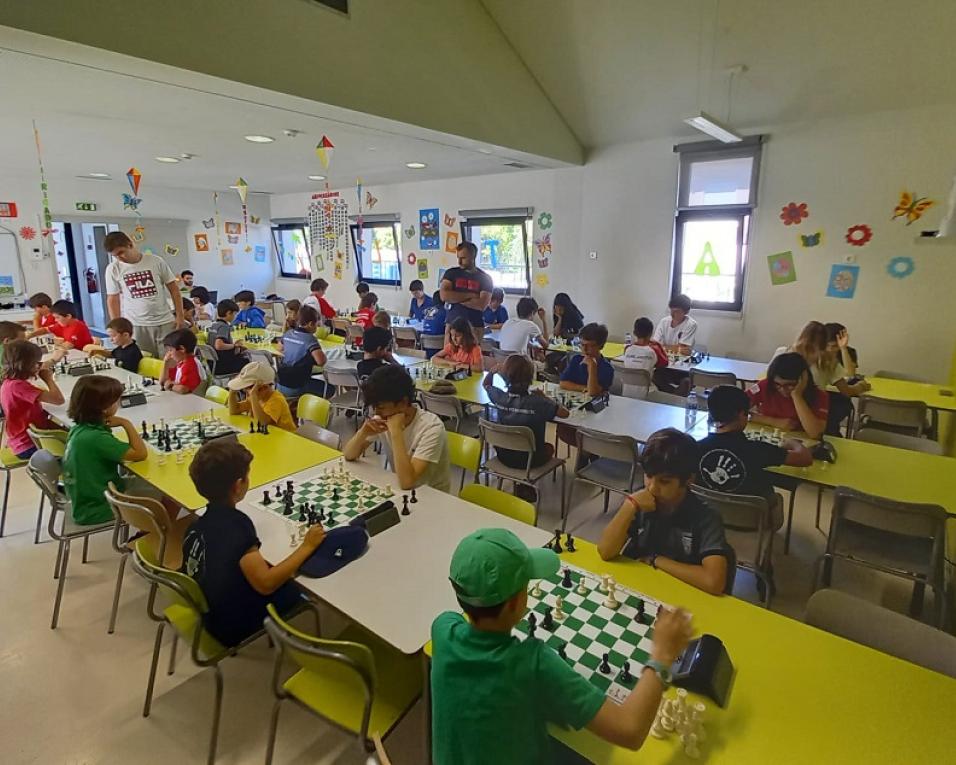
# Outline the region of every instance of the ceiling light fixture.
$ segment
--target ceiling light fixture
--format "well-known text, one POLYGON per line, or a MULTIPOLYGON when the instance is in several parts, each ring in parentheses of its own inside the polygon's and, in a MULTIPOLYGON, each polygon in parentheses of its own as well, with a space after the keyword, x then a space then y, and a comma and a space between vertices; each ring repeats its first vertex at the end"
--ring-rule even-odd
POLYGON ((705 112, 701 111, 698 115, 684 119, 684 122, 694 128, 724 143, 735 143, 743 141, 743 137, 705 112))
POLYGON ((269 136, 263 135, 244 135, 245 140, 255 143, 259 143, 262 144, 274 142, 275 140, 274 138, 269 136))
POLYGON ((405 166, 411 169, 423 169, 427 167, 427 164, 422 162, 408 162, 405 166))
POLYGON ((159 162, 168 164, 179 163, 180 159, 176 157, 168 156, 157 156, 153 158, 159 162))
POLYGON ((295 138, 303 132, 301 130, 293 129, 284 129, 283 133, 286 137, 295 138))
POLYGON ((309 174, 308 179, 312 181, 322 181, 326 179, 326 176, 320 175, 310 175, 309 174))
POLYGON ((180 159, 185 160, 190 160, 196 157, 196 155, 189 153, 181 153, 179 156, 180 159))
POLYGON ((82 179, 105 180, 109 180, 112 178, 108 173, 93 172, 83 175, 79 175, 76 177, 82 179))

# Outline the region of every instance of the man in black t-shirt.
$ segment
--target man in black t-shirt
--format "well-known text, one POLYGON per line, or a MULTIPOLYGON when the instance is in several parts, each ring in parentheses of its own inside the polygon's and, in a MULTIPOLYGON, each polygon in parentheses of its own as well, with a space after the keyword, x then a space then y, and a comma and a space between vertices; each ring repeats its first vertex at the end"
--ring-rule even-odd
POLYGON ((458 266, 445 271, 440 282, 440 299, 450 305, 447 316, 447 324, 451 324, 458 317, 465 317, 475 331, 476 341, 480 342, 484 333, 484 324, 483 311, 490 303, 492 291, 494 287, 492 277, 476 266, 477 248, 473 242, 463 241, 457 247, 458 266))
POLYGON ((770 476, 764 468, 781 465, 802 467, 812 465, 812 454, 799 440, 787 439, 778 446, 749 438, 745 435, 750 405, 749 399, 745 392, 736 386, 723 385, 713 388, 708 397, 709 420, 716 430, 698 443, 699 453, 697 473, 699 483, 706 488, 719 492, 766 497, 770 502, 773 529, 778 530, 783 524, 782 498, 774 491, 770 476))
POLYGON ((319 524, 310 527, 298 548, 273 567, 262 556, 254 524, 249 517, 235 507, 249 489, 249 469, 253 456, 241 443, 232 439, 217 439, 203 444, 190 465, 189 472, 198 492, 209 501, 207 511, 190 528, 183 541, 183 571, 197 582, 207 601, 209 609, 203 618, 204 628, 224 646, 235 646, 262 629, 267 604, 273 604, 281 615, 286 615, 302 602, 302 594, 292 580, 300 567, 325 540, 325 532, 319 524))
POLYGON ((673 428, 656 431, 648 440, 641 457, 645 478, 645 488, 628 496, 601 536, 597 549, 603 560, 610 560, 622 554, 642 561, 706 592, 716 595, 732 592, 735 572, 735 553, 726 540, 721 519, 717 512, 689 491, 689 485, 696 469, 697 445, 692 437, 673 428))

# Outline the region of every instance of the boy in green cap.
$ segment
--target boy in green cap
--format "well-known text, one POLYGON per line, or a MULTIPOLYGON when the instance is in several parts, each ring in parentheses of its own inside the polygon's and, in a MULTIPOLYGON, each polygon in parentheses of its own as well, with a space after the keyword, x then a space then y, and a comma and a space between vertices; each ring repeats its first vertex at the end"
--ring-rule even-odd
POLYGON ((681 610, 660 612, 655 623, 651 657, 633 691, 622 704, 614 703, 579 674, 552 649, 537 639, 518 640, 511 632, 527 611, 527 591, 530 580, 553 576, 559 569, 559 557, 550 549, 526 547, 512 532, 502 529, 482 529, 461 540, 451 560, 450 580, 467 619, 457 612, 439 614, 432 627, 433 657, 431 681, 433 718, 433 762, 440 765, 556 763, 576 756, 567 749, 556 759, 546 728, 547 723, 587 729, 609 742, 631 749, 640 749, 652 724, 673 663, 686 646, 693 631, 687 613, 681 610))

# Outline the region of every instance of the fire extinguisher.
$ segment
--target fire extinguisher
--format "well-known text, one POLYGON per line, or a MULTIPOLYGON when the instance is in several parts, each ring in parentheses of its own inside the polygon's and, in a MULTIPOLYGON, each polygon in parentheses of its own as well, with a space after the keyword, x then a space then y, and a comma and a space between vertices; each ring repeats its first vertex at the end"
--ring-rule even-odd
POLYGON ((85 271, 85 275, 88 293, 93 294, 98 293, 97 275, 95 269, 91 268, 87 268, 85 271))

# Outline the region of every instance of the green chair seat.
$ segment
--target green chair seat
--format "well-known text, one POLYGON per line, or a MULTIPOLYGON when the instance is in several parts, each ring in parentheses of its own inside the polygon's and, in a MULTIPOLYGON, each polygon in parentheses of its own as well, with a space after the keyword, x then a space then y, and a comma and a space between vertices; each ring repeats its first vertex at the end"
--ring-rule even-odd
POLYGON ((199 649, 203 656, 207 659, 222 655, 227 649, 207 631, 202 628, 200 616, 194 609, 182 604, 175 603, 166 607, 163 612, 166 618, 187 645, 191 644, 196 628, 202 629, 202 633, 200 637, 199 649))
POLYGON ((0 448, 0 465, 4 469, 9 470, 25 466, 29 460, 20 458, 15 455, 9 447, 3 446, 5 447, 0 448))

